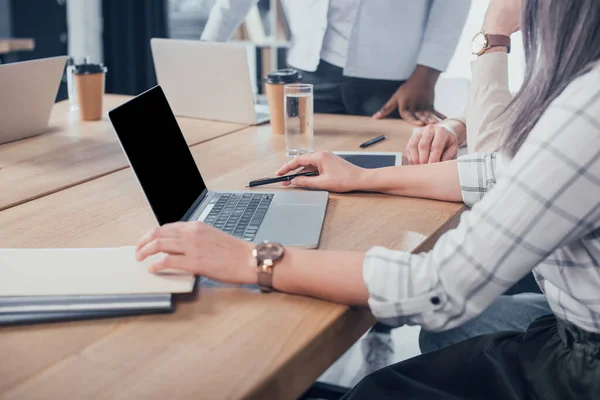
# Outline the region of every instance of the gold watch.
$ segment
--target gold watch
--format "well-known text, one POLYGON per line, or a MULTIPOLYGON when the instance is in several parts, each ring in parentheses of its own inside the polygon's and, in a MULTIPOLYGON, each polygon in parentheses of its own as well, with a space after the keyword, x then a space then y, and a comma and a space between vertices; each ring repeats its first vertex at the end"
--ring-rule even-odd
POLYGON ((258 284, 262 292, 273 292, 273 287, 272 280, 274 267, 277 262, 281 260, 284 254, 284 248, 280 243, 266 241, 265 242, 258 244, 253 251, 252 255, 256 259, 258 279, 258 284))
POLYGON ((479 56, 486 52, 489 49, 493 47, 507 47, 507 53, 510 53, 511 43, 510 36, 494 34, 489 34, 484 31, 481 31, 474 36, 472 40, 472 53, 479 56))

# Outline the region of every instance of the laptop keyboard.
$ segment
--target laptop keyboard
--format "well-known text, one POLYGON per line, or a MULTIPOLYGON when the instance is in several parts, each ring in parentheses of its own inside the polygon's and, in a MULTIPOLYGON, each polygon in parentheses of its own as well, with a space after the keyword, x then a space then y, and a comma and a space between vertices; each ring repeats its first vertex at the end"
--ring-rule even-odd
POLYGON ((214 205, 204 220, 205 223, 234 236, 249 241, 253 240, 265 216, 274 196, 273 194, 249 193, 217 193, 208 205, 214 205))

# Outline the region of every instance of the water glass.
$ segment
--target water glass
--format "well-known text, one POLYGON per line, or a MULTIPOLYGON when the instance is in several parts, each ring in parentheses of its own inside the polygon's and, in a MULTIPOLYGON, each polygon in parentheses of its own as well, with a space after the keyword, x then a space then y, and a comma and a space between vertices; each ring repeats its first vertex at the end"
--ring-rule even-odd
POLYGON ((284 91, 285 135, 286 149, 288 157, 296 157, 300 155, 314 152, 314 123, 313 100, 313 85, 309 84, 289 84, 284 86, 284 91))

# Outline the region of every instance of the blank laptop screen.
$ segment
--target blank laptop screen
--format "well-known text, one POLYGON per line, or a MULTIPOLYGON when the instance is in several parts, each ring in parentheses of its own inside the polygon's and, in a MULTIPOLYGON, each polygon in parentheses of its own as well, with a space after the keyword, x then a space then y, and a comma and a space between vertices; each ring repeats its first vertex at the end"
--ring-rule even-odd
POLYGON ((156 86, 117 108, 109 112, 110 119, 123 148, 160 225, 179 221, 199 197, 206 187, 172 111, 160 86, 156 86))

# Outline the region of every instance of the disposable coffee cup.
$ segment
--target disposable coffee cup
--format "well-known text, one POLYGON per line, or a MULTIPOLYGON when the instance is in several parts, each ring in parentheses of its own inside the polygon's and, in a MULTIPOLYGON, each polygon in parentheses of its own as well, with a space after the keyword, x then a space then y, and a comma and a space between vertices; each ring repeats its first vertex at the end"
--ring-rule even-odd
POLYGON ((292 69, 281 69, 270 73, 264 78, 265 86, 270 112, 270 117, 272 133, 277 134, 284 134, 285 132, 284 90, 284 86, 288 84, 299 83, 301 80, 301 76, 298 70, 292 69))
POLYGON ((103 97, 105 89, 105 74, 107 70, 105 66, 101 64, 84 63, 75 66, 73 71, 75 82, 80 119, 84 121, 96 121, 102 119, 103 103, 103 97))

